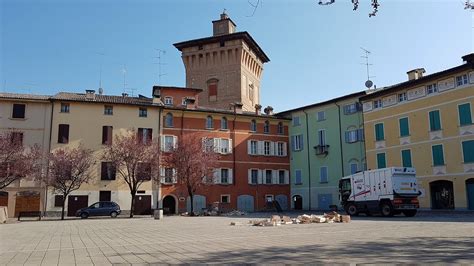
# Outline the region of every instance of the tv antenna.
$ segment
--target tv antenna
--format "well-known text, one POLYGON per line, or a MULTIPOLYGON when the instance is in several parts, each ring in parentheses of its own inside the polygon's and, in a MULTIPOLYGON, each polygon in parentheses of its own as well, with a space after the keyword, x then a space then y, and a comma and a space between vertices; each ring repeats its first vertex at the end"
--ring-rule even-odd
POLYGON ((126 72, 127 74, 126 66, 127 65, 123 64, 123 68, 121 70, 123 77, 123 89, 125 93, 126 90, 126 72))
POLYGON ((102 72, 103 62, 103 58, 105 54, 105 53, 98 52, 95 54, 99 54, 97 55, 101 56, 100 62, 99 73, 99 93, 101 93, 102 89, 102 72))
POLYGON ((158 52, 158 56, 153 58, 157 58, 158 59, 158 63, 154 63, 158 65, 158 85, 161 85, 161 77, 167 75, 166 73, 162 73, 162 69, 161 67, 162 65, 166 65, 166 63, 162 63, 161 58, 162 60, 162 56, 166 54, 166 51, 161 49, 156 48, 154 49, 158 52))
POLYGON ((370 63, 369 62, 369 56, 371 53, 371 52, 361 47, 359 48, 364 51, 365 55, 364 55, 360 57, 365 58, 366 63, 360 63, 366 66, 367 80, 365 83, 365 86, 369 89, 373 86, 373 82, 369 79, 375 76, 370 76, 370 71, 369 66, 374 65, 370 63))

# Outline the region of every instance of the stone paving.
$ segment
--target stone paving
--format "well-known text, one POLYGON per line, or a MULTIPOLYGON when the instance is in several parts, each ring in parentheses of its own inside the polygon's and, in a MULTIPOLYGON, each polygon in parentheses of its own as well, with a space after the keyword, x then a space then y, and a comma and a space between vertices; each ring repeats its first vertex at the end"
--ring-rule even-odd
MULTIPOLYGON (((411 218, 401 217, 386 218, 378 217, 358 217, 348 224, 315 224, 287 225, 275 227, 253 227, 245 225, 251 217, 167 217, 160 221, 149 218, 117 219, 106 218, 98 219, 55 221, 29 221, 0 225, 0 265, 93 265, 167 263, 370 263, 430 263, 434 262, 474 264, 474 213, 454 214, 433 213, 411 218), (237 222, 238 226, 229 226, 231 221, 237 222)), ((254 216, 267 217, 271 214, 255 214, 254 216)))

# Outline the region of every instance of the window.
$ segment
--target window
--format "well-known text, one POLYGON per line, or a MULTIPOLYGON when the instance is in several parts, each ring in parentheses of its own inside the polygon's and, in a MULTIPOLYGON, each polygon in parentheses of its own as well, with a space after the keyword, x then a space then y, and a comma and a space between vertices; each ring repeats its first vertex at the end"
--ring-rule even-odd
POLYGON ((441 166, 445 164, 444 159, 443 145, 433 145, 432 148, 432 154, 433 162, 433 166, 441 166))
POLYGON ((292 117, 292 125, 295 126, 299 126, 300 124, 300 118, 299 116, 296 116, 292 117))
POLYGON ((104 108, 104 115, 113 115, 113 106, 107 105, 105 105, 104 108))
POLYGON ((265 170, 265 184, 272 184, 273 175, 273 171, 271 170, 265 170))
POLYGON ((376 141, 380 141, 384 140, 384 124, 382 123, 377 123, 379 124, 375 124, 375 131, 376 141))
POLYGON ((265 201, 268 202, 273 202, 274 200, 274 196, 272 195, 265 195, 265 201))
POLYGON ((62 143, 64 144, 68 143, 69 139, 69 125, 67 124, 59 124, 58 135, 58 143, 62 143))
POLYGON ((217 101, 218 89, 218 80, 216 79, 211 79, 207 81, 208 93, 208 100, 211 102, 217 101))
POLYGON ((456 79, 457 86, 460 86, 468 84, 468 76, 467 74, 463 74, 465 75, 457 76, 456 79))
POLYGON ((164 104, 170 106, 168 105, 173 105, 173 98, 169 96, 166 96, 164 99, 164 104))
POLYGON ((219 139, 219 149, 220 153, 225 154, 231 153, 230 142, 231 142, 230 139, 226 139, 223 138, 219 139))
MULTIPOLYGON (((11 132, 10 138, 10 142, 19 145, 23 145, 23 142, 24 136, 23 132, 13 131, 15 132, 11 132)), ((6 160, 8 160, 7 158, 6 160)))
POLYGON ((364 139, 364 129, 354 129, 345 132, 345 139, 346 143, 354 143, 358 141, 363 141, 364 139))
POLYGON ((54 207, 62 207, 64 203, 63 199, 64 199, 63 195, 55 195, 54 202, 54 207))
POLYGON ((228 121, 226 117, 223 117, 221 120, 221 129, 225 129, 224 130, 228 129, 228 121))
POLYGON ((167 113, 165 117, 165 127, 173 127, 173 115, 171 113, 167 113))
POLYGON ((253 155, 257 155, 258 153, 258 141, 252 140, 250 142, 250 154, 253 155))
POLYGON ((267 133, 267 135, 270 131, 270 125, 269 121, 265 121, 264 124, 264 133, 267 133))
POLYGON ((285 148, 286 146, 284 142, 277 142, 277 156, 286 156, 285 148))
POLYGON ((405 91, 404 93, 398 94, 398 101, 401 102, 407 101, 407 94, 405 91))
POLYGON ((257 184, 258 182, 258 178, 259 170, 255 169, 251 169, 251 184, 257 184))
POLYGON ((271 152, 271 145, 272 143, 268 141, 264 141, 264 155, 272 155, 271 152))
POLYGON ((257 131, 257 125, 256 120, 251 120, 250 129, 250 131, 255 132, 257 131))
POLYGON ((63 113, 69 113, 70 111, 70 104, 68 103, 61 103, 60 112, 63 113))
POLYGON ((295 180, 294 184, 297 185, 301 185, 302 183, 302 174, 301 170, 296 170, 295 173, 295 180))
POLYGON ((326 132, 323 128, 322 130, 318 130, 318 142, 320 146, 325 146, 326 144, 326 136, 325 132, 326 132))
POLYGON ((293 135, 295 136, 291 136, 292 147, 292 151, 299 151, 303 150, 303 135, 293 135))
POLYGON ((470 140, 468 141, 463 141, 462 144, 463 153, 464 163, 474 163, 474 140, 470 140))
POLYGON ((440 114, 439 110, 436 110, 434 111, 429 112, 430 132, 431 131, 436 131, 441 130, 441 127, 440 114))
POLYGON ((351 163, 350 166, 350 170, 351 174, 354 174, 358 172, 358 164, 356 163, 351 163))
POLYGON ((405 137, 410 135, 409 126, 409 121, 407 117, 404 117, 399 119, 399 123, 400 137, 405 137))
POLYGON ((213 127, 213 120, 212 116, 207 116, 206 121, 206 129, 212 129, 213 127))
POLYGON ((405 167, 412 167, 411 151, 409 150, 403 150, 401 151, 402 159, 402 166, 405 167))
POLYGON ((285 181, 285 170, 278 170, 278 182, 279 184, 283 184, 287 183, 285 181))
POLYGON ((168 152, 172 151, 175 147, 177 139, 177 137, 176 136, 168 135, 164 135, 166 136, 162 136, 162 145, 161 147, 162 151, 168 152))
POLYGON ((320 183, 327 183, 328 181, 328 167, 324 166, 320 168, 320 183))
POLYGON ((382 102, 379 98, 377 101, 376 99, 373 103, 373 107, 374 109, 381 108, 382 106, 382 102))
POLYGON ((113 127, 111 126, 103 126, 102 135, 102 144, 109 145, 113 144, 112 143, 113 135, 113 127))
POLYGON ((186 97, 183 97, 182 100, 181 104, 182 106, 186 106, 187 102, 187 101, 186 97))
POLYGON ((101 162, 101 180, 115 180, 116 178, 116 169, 112 162, 101 162))
POLYGON ((278 123, 277 132, 279 134, 284 134, 284 127, 282 122, 280 122, 278 123))
POLYGON ((141 107, 139 109, 139 117, 147 117, 147 108, 141 107))
POLYGON ((427 85, 426 90, 428 95, 431 94, 438 92, 437 84, 435 83, 433 84, 427 85))
POLYGON ((140 162, 137 166, 137 173, 136 173, 138 181, 139 180, 151 180, 151 165, 150 163, 146 163, 140 162))
POLYGON ((139 143, 146 144, 151 144, 152 140, 152 128, 138 128, 137 136, 138 140, 139 143))
POLYGON ((355 113, 362 110, 362 106, 359 102, 347 105, 344 106, 344 114, 348 115, 351 114, 355 113))
POLYGON ((230 203, 230 195, 221 195, 221 199, 220 202, 223 203, 230 203))
POLYGON ((12 118, 24 119, 25 118, 25 114, 26 106, 25 104, 13 104, 13 107, 12 118))
POLYGON ((110 202, 106 202, 109 201, 111 201, 111 191, 99 191, 99 201, 101 201, 103 205, 103 206, 108 207, 113 207, 110 202))
POLYGON ((230 183, 229 180, 229 169, 222 168, 221 170, 221 174, 220 176, 221 178, 220 183, 224 184, 228 184, 230 183))
POLYGON ((326 111, 321 111, 317 113, 317 121, 322 121, 326 119, 325 112, 326 111))
POLYGON ((458 106, 459 120, 460 126, 471 125, 472 123, 471 108, 470 103, 466 103, 458 106))
POLYGON ((175 169, 171 168, 164 168, 163 172, 164 178, 165 183, 175 183, 173 182, 173 178, 175 175, 175 169))
POLYGON ((379 168, 377 169, 386 168, 386 157, 385 153, 379 153, 375 156, 377 157, 377 168, 379 168))

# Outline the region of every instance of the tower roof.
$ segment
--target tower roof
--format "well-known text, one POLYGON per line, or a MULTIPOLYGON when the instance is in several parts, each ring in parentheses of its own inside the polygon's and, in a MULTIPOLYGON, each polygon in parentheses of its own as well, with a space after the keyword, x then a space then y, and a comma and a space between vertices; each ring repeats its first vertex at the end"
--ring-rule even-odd
POLYGON ((244 40, 260 59, 265 63, 270 61, 270 60, 257 43, 247 31, 242 32, 238 32, 230 34, 209 37, 191 40, 172 44, 180 51, 185 48, 197 46, 212 43, 223 41, 228 41, 233 40, 240 39, 244 40))

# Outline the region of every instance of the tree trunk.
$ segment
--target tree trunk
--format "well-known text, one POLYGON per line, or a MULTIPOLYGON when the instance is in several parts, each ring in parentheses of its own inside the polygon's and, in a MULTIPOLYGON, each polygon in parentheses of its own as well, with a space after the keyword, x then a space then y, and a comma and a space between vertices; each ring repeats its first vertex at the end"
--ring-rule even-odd
POLYGON ((66 195, 63 195, 62 204, 61 219, 62 220, 64 220, 65 204, 66 200, 66 195))
POLYGON ((130 213, 129 217, 132 218, 133 218, 134 208, 135 201, 135 197, 136 193, 131 192, 131 204, 130 213))
POLYGON ((193 193, 191 192, 189 192, 190 198, 191 211, 190 214, 192 216, 194 216, 194 205, 193 207, 194 200, 193 193))

